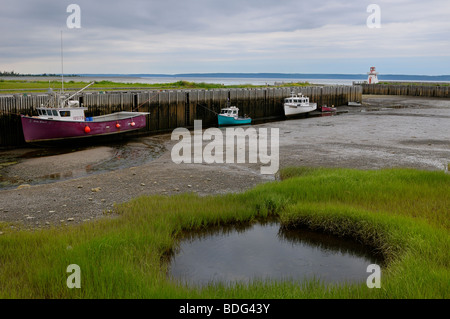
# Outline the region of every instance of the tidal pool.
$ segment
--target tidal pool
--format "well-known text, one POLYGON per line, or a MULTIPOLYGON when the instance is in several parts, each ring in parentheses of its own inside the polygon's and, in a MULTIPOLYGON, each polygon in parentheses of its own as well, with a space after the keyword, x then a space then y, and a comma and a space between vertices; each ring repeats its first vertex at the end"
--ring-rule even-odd
POLYGON ((370 249, 354 241, 344 239, 333 236, 306 230, 289 230, 281 229, 279 224, 274 222, 240 228, 222 228, 218 230, 186 235, 180 242, 179 246, 170 260, 169 276, 188 285, 201 286, 213 283, 229 284, 236 283, 249 283, 255 280, 280 280, 301 281, 315 278, 325 283, 360 282, 365 282, 368 276, 367 267, 371 264, 381 264, 381 259, 376 257, 370 249))
POLYGON ((100 144, 92 146, 75 147, 71 148, 63 147, 50 147, 26 150, 28 149, 23 149, 0 152, 0 190, 3 189, 15 188, 22 184, 28 184, 33 185, 51 183, 57 181, 83 177, 89 175, 138 166, 152 161, 162 155, 166 150, 163 141, 155 138, 148 137, 106 144, 100 144), (92 155, 99 152, 98 159, 94 158, 89 164, 83 164, 83 156, 86 156, 86 152, 92 155), (107 148, 108 152, 105 156, 105 151, 100 151, 107 148))

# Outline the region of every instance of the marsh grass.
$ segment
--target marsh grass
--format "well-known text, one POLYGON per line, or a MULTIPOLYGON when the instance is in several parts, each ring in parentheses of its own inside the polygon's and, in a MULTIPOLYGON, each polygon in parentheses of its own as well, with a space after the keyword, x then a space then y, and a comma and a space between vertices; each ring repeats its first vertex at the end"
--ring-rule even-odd
POLYGON ((448 208, 450 204, 450 176, 443 172, 430 172, 400 169, 369 171, 342 169, 289 168, 281 171, 281 181, 260 185, 244 193, 201 197, 194 194, 182 194, 174 196, 146 196, 137 198, 116 207, 117 218, 106 219, 77 226, 34 231, 9 231, 6 224, 1 224, 0 247, 0 298, 449 298, 449 242, 448 208), (167 277, 167 257, 175 251, 179 237, 184 231, 204 229, 214 226, 242 224, 247 225, 271 217, 278 218, 282 226, 290 229, 305 228, 354 239, 371 247, 385 258, 381 289, 369 289, 365 283, 355 284, 326 285, 318 280, 294 281, 258 281, 248 284, 212 285, 201 288, 188 287, 167 277), (81 267, 81 289, 68 289, 66 267, 75 263, 81 267))
MULTIPOLYGON (((165 89, 210 89, 233 88, 257 88, 266 87, 266 85, 254 85, 250 84, 232 85, 227 85, 215 83, 196 82, 184 81, 178 81, 170 83, 158 83, 154 84, 144 83, 122 83, 105 80, 100 81, 96 81, 93 85, 86 89, 88 91, 111 90, 138 89, 146 89, 150 90, 165 89)), ((50 81, 12 80, 4 80, 0 82, 0 93, 25 93, 27 89, 32 89, 33 92, 46 92, 50 87, 55 91, 61 90, 61 82, 54 80, 50 81)), ((64 86, 65 90, 73 90, 80 89, 86 86, 89 82, 74 81, 65 81, 64 86)), ((298 82, 296 83, 287 83, 278 85, 275 87, 294 87, 311 86, 310 82, 298 82)))

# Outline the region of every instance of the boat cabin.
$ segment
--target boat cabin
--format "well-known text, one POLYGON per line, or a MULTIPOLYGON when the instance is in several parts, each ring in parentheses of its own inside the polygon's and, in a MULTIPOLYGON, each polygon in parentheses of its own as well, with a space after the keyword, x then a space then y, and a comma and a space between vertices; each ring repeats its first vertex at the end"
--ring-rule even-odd
POLYGON ((227 108, 221 109, 220 115, 224 116, 233 117, 238 117, 238 113, 239 109, 236 107, 232 106, 227 108))
POLYGON ((292 95, 294 96, 288 97, 290 98, 285 98, 285 103, 297 106, 301 106, 308 105, 309 103, 309 98, 302 95, 298 96, 292 95))
POLYGON ((73 121, 84 121, 86 120, 84 111, 88 108, 80 107, 72 108, 68 107, 62 108, 40 107, 37 110, 39 118, 44 119, 50 120, 73 121))

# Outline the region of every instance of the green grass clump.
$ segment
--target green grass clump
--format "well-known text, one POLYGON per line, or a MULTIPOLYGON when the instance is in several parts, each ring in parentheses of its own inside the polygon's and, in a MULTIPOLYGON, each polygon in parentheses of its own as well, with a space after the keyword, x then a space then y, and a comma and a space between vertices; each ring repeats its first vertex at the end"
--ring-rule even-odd
POLYGON ((34 231, 10 231, 6 224, 0 224, 0 298, 449 298, 449 239, 450 176, 443 172, 431 172, 403 169, 368 171, 337 169, 287 168, 280 172, 281 181, 260 185, 244 193, 202 197, 192 194, 182 194, 174 196, 142 196, 116 207, 117 217, 71 227, 34 231), (385 265, 382 271, 382 289, 369 289, 365 284, 327 285, 315 280, 299 282, 256 281, 250 284, 212 285, 201 288, 187 287, 166 277, 168 255, 176 249, 179 235, 186 231, 233 224, 246 224, 276 216, 283 227, 293 229, 306 228, 356 240, 368 245, 384 257, 385 265), (81 267, 81 289, 68 289, 66 267, 75 263, 81 267))

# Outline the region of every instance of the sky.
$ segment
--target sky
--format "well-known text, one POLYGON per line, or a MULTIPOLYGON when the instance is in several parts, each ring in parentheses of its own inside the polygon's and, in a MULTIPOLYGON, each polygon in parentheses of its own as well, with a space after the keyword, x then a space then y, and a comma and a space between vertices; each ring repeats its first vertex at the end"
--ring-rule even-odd
POLYGON ((293 0, 131 0, 124 1, 111 0, 0 0, 0 71, 36 74, 48 73, 83 74, 151 74, 208 73, 283 73, 364 74, 374 65, 381 74, 450 75, 450 0, 431 0, 427 1, 409 0, 388 1, 374 0, 319 0, 315 1, 293 0), (67 10, 70 4, 79 5, 79 16, 76 11, 67 10), (370 4, 376 4, 379 10, 368 10, 370 4), (63 48, 63 65, 61 61, 61 33, 63 48))

